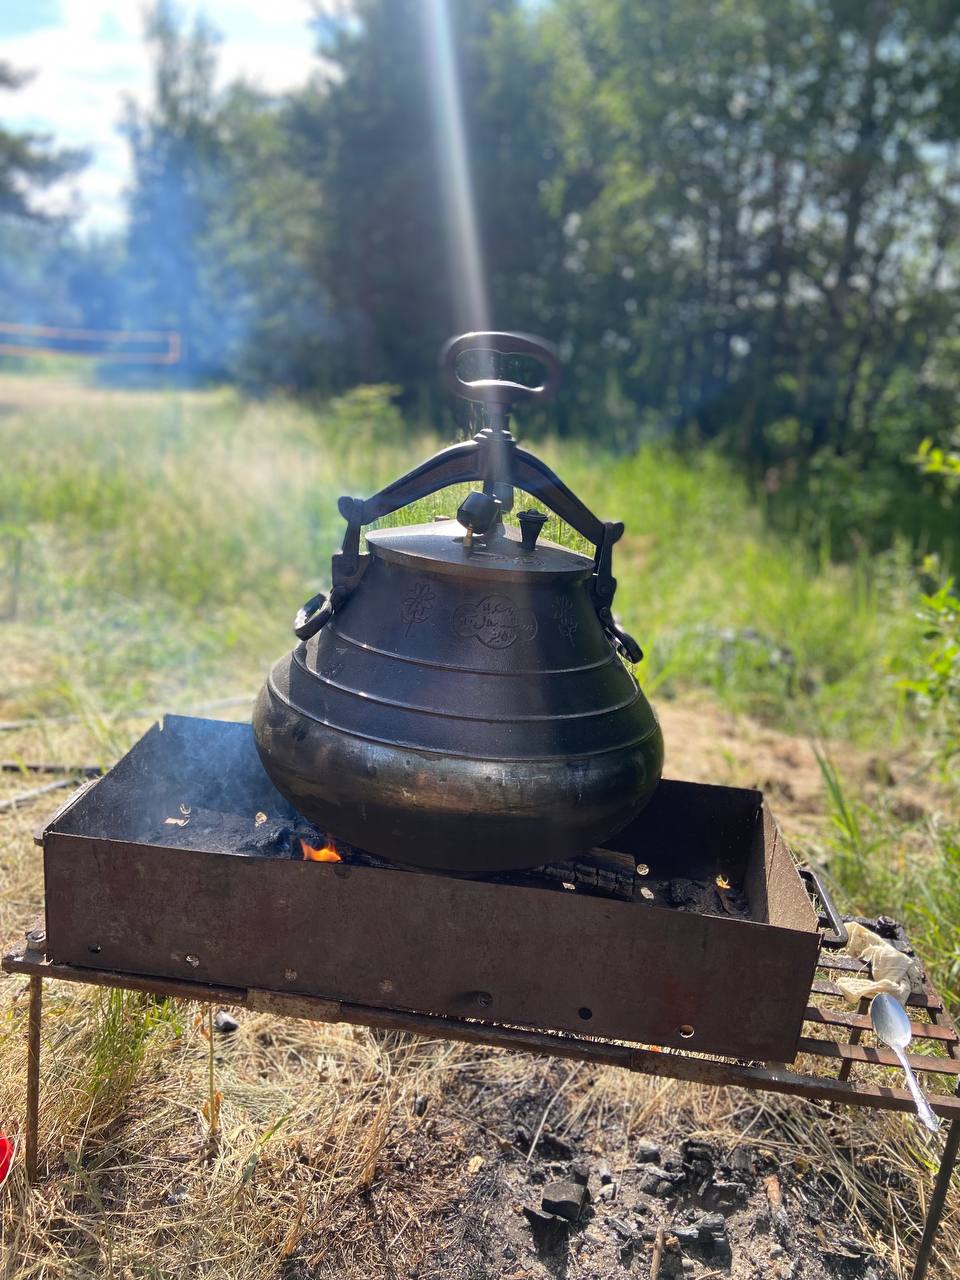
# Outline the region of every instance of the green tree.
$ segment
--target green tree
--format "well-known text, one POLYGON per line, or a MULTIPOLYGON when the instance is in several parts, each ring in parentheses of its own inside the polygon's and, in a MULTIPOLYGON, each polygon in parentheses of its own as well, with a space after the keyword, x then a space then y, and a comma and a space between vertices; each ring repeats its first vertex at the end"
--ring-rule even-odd
POLYGON ((241 83, 226 90, 219 109, 218 127, 222 157, 222 197, 211 217, 207 247, 214 262, 234 335, 226 364, 231 376, 247 387, 280 386, 296 390, 328 389, 339 384, 332 371, 331 348, 337 333, 329 285, 317 270, 318 240, 324 223, 321 192, 302 166, 290 117, 298 107, 285 99, 277 100, 241 83))
MULTIPOLYGON (((85 160, 81 152, 55 148, 47 137, 32 133, 14 132, 0 125, 0 310, 5 318, 22 322, 65 323, 74 316, 63 283, 53 266, 62 249, 65 236, 63 221, 43 214, 35 201, 38 192, 81 166, 85 160)), ((8 63, 0 61, 0 90, 14 91, 27 81, 28 76, 13 69, 8 63)))
MULTIPOLYGON (((320 217, 310 262, 313 276, 329 299, 336 330, 334 368, 339 382, 374 381, 403 385, 410 396, 434 392, 436 352, 462 319, 463 264, 450 265, 450 228, 445 218, 441 167, 437 150, 438 119, 431 106, 430 81, 433 74, 423 0, 361 0, 345 20, 325 24, 320 51, 335 73, 296 98, 290 114, 302 171, 320 194, 320 217)), ((531 324, 544 318, 537 300, 544 264, 539 240, 550 217, 538 199, 542 138, 535 137, 540 117, 534 103, 546 69, 531 37, 533 22, 514 0, 475 0, 448 6, 456 60, 455 74, 464 104, 482 250, 495 325, 531 324)))
MULTIPOLYGON (((80 152, 54 148, 47 137, 33 133, 15 133, 0 126, 0 217, 35 218, 41 217, 33 201, 36 190, 57 180, 83 163, 84 157, 80 152)), ((6 62, 0 60, 0 90, 16 90, 29 79, 29 75, 15 70, 6 62)))
POLYGON ((957 386, 937 387, 927 375, 938 344, 954 332, 958 297, 955 249, 959 217, 960 10, 942 0, 745 0, 737 5, 686 0, 560 0, 541 11, 539 36, 550 51, 553 115, 562 122, 562 163, 546 197, 568 245, 551 279, 552 307, 578 373, 573 389, 576 418, 606 397, 612 375, 635 415, 683 438, 719 440, 781 488, 795 473, 816 481, 824 498, 852 485, 862 506, 848 517, 888 532, 898 522, 922 522, 924 493, 903 504, 903 491, 917 491, 906 457, 940 423, 957 386), (864 467, 877 472, 878 484, 856 488, 864 467))

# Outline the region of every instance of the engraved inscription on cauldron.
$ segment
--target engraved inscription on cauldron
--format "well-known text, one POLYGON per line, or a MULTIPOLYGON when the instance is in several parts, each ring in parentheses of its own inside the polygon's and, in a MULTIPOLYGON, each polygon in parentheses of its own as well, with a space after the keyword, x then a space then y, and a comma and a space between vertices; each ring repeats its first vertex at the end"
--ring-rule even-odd
POLYGON ((531 640, 536 636, 538 627, 537 619, 531 610, 516 605, 509 597, 499 594, 491 594, 474 603, 461 605, 455 611, 453 617, 453 631, 459 636, 476 639, 489 648, 500 649, 509 647, 519 640, 531 640))
POLYGON ((437 594, 427 582, 419 581, 412 588, 403 598, 401 605, 401 618, 405 626, 405 634, 409 634, 412 627, 427 620, 432 614, 437 594))
POLYGON ((564 595, 557 597, 554 603, 553 617, 557 622, 560 635, 570 643, 571 647, 575 646, 575 634, 579 628, 579 624, 575 617, 575 613, 573 603, 569 597, 564 595))

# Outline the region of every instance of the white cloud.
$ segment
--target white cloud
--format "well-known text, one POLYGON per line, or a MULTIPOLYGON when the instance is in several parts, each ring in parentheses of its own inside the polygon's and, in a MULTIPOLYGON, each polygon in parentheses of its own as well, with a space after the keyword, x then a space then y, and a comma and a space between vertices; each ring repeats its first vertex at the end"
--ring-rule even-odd
MULTIPOLYGON (((143 40, 142 6, 131 0, 61 0, 59 24, 3 38, 3 58, 15 67, 35 72, 31 81, 20 90, 0 96, 0 110, 5 127, 49 133, 59 145, 87 149, 92 162, 81 174, 44 194, 47 207, 63 211, 79 198, 83 209, 82 224, 89 228, 117 227, 123 220, 122 192, 130 174, 126 143, 117 132, 126 96, 143 101, 149 92, 150 66, 143 40)), ((223 36, 218 55, 221 82, 242 76, 268 92, 280 92, 303 83, 317 66, 309 23, 312 7, 308 0, 194 0, 180 7, 191 17, 200 10, 223 36)))

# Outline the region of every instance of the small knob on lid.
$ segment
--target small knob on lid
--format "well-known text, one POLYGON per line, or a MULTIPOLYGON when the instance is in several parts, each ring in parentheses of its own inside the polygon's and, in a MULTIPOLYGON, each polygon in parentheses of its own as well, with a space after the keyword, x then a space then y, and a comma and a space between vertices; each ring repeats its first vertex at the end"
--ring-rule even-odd
POLYGON ((533 551, 541 531, 548 518, 545 514, 534 510, 518 512, 518 520, 520 525, 522 546, 525 551, 533 551))
POLYGON ((466 496, 457 511, 457 521, 468 530, 464 545, 470 546, 474 534, 484 535, 496 521, 501 508, 500 499, 476 490, 466 496))

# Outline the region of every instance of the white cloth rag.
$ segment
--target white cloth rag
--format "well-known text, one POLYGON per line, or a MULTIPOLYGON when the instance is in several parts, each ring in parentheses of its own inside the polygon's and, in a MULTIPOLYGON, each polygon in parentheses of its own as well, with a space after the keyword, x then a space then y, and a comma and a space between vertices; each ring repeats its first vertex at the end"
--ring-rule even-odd
POLYGON ((917 959, 906 955, 876 933, 855 922, 848 925, 849 938, 845 950, 848 954, 864 960, 870 965, 872 978, 838 977, 837 985, 846 999, 853 1004, 881 993, 892 994, 904 1005, 911 993, 922 993, 922 969, 917 959))

